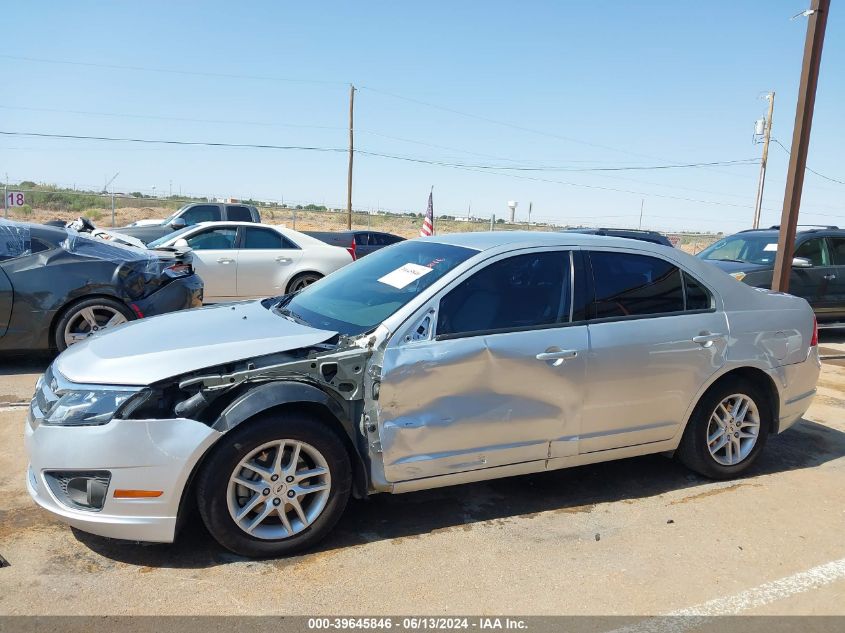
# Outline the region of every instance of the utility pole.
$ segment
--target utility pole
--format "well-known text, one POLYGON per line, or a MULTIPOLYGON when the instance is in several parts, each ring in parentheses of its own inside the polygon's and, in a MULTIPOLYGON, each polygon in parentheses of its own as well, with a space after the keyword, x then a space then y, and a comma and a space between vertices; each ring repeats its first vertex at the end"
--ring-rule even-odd
POLYGON ((641 199, 641 207, 640 211, 638 229, 641 230, 642 228, 642 222, 644 203, 644 199, 641 199))
POLYGON ((771 133, 775 92, 773 91, 766 95, 769 105, 765 123, 764 137, 761 164, 753 222, 753 228, 758 230, 760 222, 764 188, 766 173, 768 152, 771 133))
POLYGON ((348 168, 347 197, 347 229, 351 230, 352 226, 352 187, 353 167, 354 145, 354 97, 356 89, 354 85, 350 84, 349 117, 349 145, 348 168))
POLYGON ((808 151, 817 85, 826 25, 831 0, 811 0, 811 7, 804 13, 808 20, 799 90, 789 164, 772 285, 774 291, 788 292, 794 250, 794 245, 808 151))
POLYGON ((528 230, 530 230, 531 224, 531 215, 533 206, 533 202, 529 201, 528 218, 528 230))
POLYGON ((495 222, 495 213, 491 215, 490 226, 490 231, 492 231, 494 230, 495 222))

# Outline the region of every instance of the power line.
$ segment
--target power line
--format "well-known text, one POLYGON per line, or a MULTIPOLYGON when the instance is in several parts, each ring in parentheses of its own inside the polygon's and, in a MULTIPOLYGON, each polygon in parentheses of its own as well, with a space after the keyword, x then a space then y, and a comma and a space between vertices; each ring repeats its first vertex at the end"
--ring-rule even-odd
MULTIPOLYGON (((808 166, 804 166, 806 170, 820 177, 829 181, 843 185, 845 185, 845 181, 839 180, 823 174, 813 169, 808 166)), ((770 139, 775 142, 779 146, 788 154, 786 155, 791 155, 791 151, 787 148, 776 138, 770 139)))
MULTIPOLYGON (((747 165, 756 163, 757 159, 751 159, 667 165, 576 168, 549 166, 514 166, 469 164, 384 153, 359 149, 355 152, 364 155, 437 166, 496 171, 532 171, 591 172, 639 170, 657 170, 702 167, 716 165, 747 165)), ((200 146, 255 149, 292 150, 328 152, 343 152, 348 150, 341 148, 335 148, 310 146, 193 141, 81 135, 9 131, 0 131, 2 135, 77 140, 84 140, 189 146, 200 146)))

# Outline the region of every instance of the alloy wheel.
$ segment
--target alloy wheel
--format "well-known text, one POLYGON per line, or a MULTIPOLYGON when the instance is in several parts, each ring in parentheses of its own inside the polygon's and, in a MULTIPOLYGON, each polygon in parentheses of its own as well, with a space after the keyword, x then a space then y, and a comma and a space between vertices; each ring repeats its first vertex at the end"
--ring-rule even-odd
POLYGON ((320 279, 320 277, 316 275, 303 275, 295 280, 291 287, 290 292, 294 293, 299 291, 314 283, 320 279))
POLYGON ((128 322, 126 316, 116 309, 108 306, 98 305, 85 307, 75 314, 69 320, 64 330, 64 340, 67 347, 79 342, 100 330, 128 322))
POLYGON ((275 440, 253 450, 237 465, 229 479, 227 494, 227 502, 230 515, 237 526, 249 535, 260 539, 273 540, 287 538, 301 532, 314 523, 326 506, 331 489, 330 473, 327 461, 319 451, 307 443, 295 440, 275 440))
POLYGON ((707 444, 710 454, 717 463, 726 466, 732 466, 738 464, 748 457, 758 440, 760 429, 760 415, 755 402, 745 394, 733 394, 722 400, 711 414, 707 429, 707 444))

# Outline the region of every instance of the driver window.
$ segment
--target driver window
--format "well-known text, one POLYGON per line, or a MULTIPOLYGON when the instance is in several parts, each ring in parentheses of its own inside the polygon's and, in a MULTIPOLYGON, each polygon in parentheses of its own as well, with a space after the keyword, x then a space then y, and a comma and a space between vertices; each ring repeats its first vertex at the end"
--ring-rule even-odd
POLYGON ((815 238, 806 241, 799 246, 794 253, 794 257, 798 257, 807 259, 811 262, 813 266, 828 266, 830 262, 828 251, 825 242, 824 238, 815 238))
POLYGON ((220 210, 218 206, 214 205, 198 205, 186 210, 180 217, 185 221, 188 226, 204 222, 221 220, 220 210))
POLYGON ((218 250, 233 249, 234 247, 237 229, 233 228, 220 228, 202 232, 187 239, 188 245, 194 250, 218 250))
POLYGON ((555 324, 568 321, 569 301, 568 293, 569 251, 552 251, 515 256, 492 263, 470 277, 448 293, 440 302, 437 330, 437 335, 451 335, 510 330, 555 324))

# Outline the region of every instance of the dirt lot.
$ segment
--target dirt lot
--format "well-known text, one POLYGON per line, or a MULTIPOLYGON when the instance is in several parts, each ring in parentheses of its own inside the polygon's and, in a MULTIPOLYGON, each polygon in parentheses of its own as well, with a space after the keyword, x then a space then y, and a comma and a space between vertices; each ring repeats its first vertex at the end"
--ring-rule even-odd
MULTIPOLYGON (((298 231, 337 231, 346 230, 347 217, 345 212, 296 210, 276 207, 272 208, 260 208, 262 221, 271 224, 282 224, 298 231)), ((372 215, 364 213, 353 213, 353 228, 359 230, 368 229, 388 232, 408 238, 418 237, 423 219, 397 215, 372 215)), ((166 218, 173 212, 174 208, 159 207, 149 200, 149 206, 117 206, 115 210, 115 226, 120 227, 141 219, 166 218)), ((51 220, 71 221, 79 217, 79 212, 50 210, 35 208, 26 216, 15 215, 14 210, 10 219, 41 223, 51 220)), ((466 222, 436 218, 437 232, 443 234, 461 232, 490 230, 488 221, 466 222)), ((716 235, 703 234, 679 236, 681 250, 695 255, 716 240, 716 235)), ((111 228, 111 209, 91 209, 84 213, 99 227, 111 228)), ((498 224, 495 230, 525 230, 527 224, 498 224)), ((545 231, 556 230, 556 227, 532 224, 531 230, 545 231)))
POLYGON ((687 609, 708 613, 779 614, 845 614, 845 335, 823 335, 822 353, 835 357, 825 363, 817 398, 801 424, 771 441, 750 476, 738 481, 715 483, 693 475, 674 462, 657 456, 400 496, 381 496, 352 504, 336 531, 318 551, 283 560, 250 562, 216 547, 196 520, 174 545, 143 545, 111 541, 71 530, 35 507, 25 493, 22 433, 25 411, 13 403, 26 399, 46 359, 8 359, 0 368, 0 485, 0 553, 11 565, 0 570, 0 614, 419 614, 662 614, 687 609))

